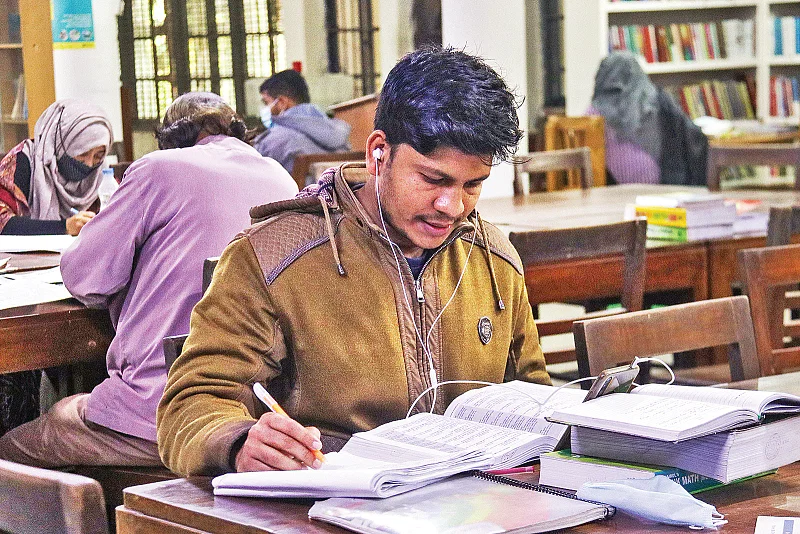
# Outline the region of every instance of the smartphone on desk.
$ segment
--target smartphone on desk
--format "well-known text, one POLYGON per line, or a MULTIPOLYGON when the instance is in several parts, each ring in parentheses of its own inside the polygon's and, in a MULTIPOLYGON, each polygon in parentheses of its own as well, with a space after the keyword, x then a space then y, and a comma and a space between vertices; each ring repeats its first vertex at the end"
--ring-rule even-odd
POLYGON ((585 402, 610 393, 627 393, 631 388, 635 379, 638 375, 639 369, 637 365, 630 364, 604 370, 600 373, 592 384, 583 402, 585 402))

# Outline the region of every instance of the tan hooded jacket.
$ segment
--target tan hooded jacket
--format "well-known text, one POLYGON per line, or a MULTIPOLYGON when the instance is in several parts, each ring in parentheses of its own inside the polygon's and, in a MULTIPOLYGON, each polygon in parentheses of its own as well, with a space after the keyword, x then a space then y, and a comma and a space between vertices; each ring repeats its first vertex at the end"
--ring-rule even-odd
MULTIPOLYGON (((459 226, 427 262, 417 282, 399 253, 402 279, 383 231, 371 221, 351 190, 368 177, 363 165, 349 164, 336 171, 333 195, 294 199, 252 209, 251 216, 258 222, 237 237, 222 254, 209 290, 192 313, 190 334, 181 355, 172 367, 157 416, 159 450, 167 467, 182 475, 213 474, 233 470, 232 457, 263 410, 251 390, 254 381, 264 383, 292 418, 322 430, 324 451, 339 447, 350 435, 405 416, 410 404, 430 385, 429 364, 415 330, 415 321, 422 337, 428 339, 438 381, 466 379, 496 382, 513 379, 550 383, 528 300, 519 257, 502 233, 473 214, 459 226), (453 299, 431 331, 433 322, 452 295, 469 253, 474 234, 474 245, 464 277, 453 299), (401 284, 405 285, 411 309, 404 298, 401 284)), ((452 399, 473 385, 441 385, 436 399, 436 411, 441 413, 452 399)), ((417 404, 417 410, 430 410, 430 393, 417 404)))

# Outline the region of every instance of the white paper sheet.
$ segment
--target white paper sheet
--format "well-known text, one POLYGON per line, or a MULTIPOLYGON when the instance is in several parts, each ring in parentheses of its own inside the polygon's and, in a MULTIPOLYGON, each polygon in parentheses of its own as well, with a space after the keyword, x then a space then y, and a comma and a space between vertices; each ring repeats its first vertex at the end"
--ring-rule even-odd
POLYGON ((4 277, 0 277, 0 309, 6 309, 15 307, 56 301, 71 298, 69 291, 63 285, 43 283, 39 281, 17 280, 12 280, 4 277))
POLYGON ((0 235, 0 252, 12 253, 29 252, 62 252, 68 248, 75 240, 75 236, 65 235, 35 235, 31 236, 13 235, 0 235))

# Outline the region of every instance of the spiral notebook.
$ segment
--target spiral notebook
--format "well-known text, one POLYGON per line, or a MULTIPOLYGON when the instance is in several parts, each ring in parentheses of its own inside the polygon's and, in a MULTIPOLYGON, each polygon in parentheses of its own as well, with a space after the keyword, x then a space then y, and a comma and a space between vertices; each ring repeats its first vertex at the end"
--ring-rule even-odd
POLYGON ((418 534, 422 532, 436 532, 480 534, 485 533, 537 533, 566 528, 612 516, 616 510, 612 506, 577 499, 573 493, 481 472, 474 472, 467 475, 460 475, 402 494, 383 499, 353 498, 333 498, 318 502, 309 510, 309 517, 364 534, 418 534))

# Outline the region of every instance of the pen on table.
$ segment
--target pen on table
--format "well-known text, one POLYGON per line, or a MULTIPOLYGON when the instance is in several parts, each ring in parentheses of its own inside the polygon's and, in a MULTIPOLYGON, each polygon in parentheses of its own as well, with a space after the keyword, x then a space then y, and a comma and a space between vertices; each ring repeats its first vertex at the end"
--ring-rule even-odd
POLYGON ((525 466, 521 467, 504 469, 486 470, 485 472, 489 474, 496 475, 505 475, 514 474, 536 472, 536 466, 525 466))
MULTIPOLYGON (((253 390, 256 396, 273 412, 289 417, 287 413, 283 409, 277 402, 260 383, 256 382, 253 386, 253 390)), ((325 457, 320 450, 312 450, 313 453, 316 459, 320 460, 321 462, 325 462, 325 457)))

